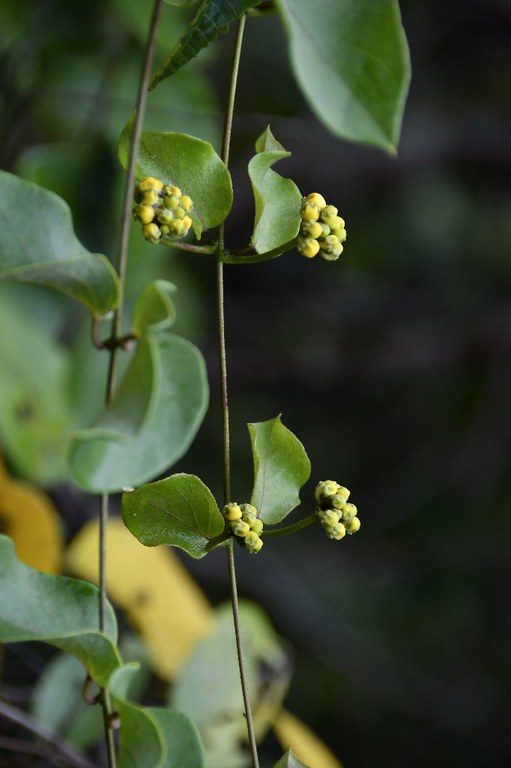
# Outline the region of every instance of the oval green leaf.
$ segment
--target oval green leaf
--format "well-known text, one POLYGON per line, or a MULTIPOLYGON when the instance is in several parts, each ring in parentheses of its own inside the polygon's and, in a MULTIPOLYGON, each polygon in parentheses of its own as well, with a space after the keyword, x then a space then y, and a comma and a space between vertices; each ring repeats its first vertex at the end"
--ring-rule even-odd
POLYGON ((142 336, 150 330, 155 333, 169 328, 175 320, 176 312, 170 296, 178 289, 171 283, 164 280, 158 280, 147 285, 138 300, 133 313, 132 322, 132 331, 138 337, 142 336))
POLYGON ((231 23, 240 17, 249 8, 259 4, 261 0, 205 0, 200 7, 196 15, 191 22, 189 27, 173 49, 163 64, 153 77, 150 87, 151 90, 161 81, 170 76, 192 59, 197 56, 200 51, 212 42, 221 33, 227 32, 231 23))
POLYGON ((273 136, 268 126, 256 143, 257 154, 249 161, 248 172, 252 185, 255 201, 255 220, 251 242, 258 254, 269 252, 289 244, 298 234, 300 223, 300 211, 302 196, 299 189, 291 179, 282 177, 271 168, 279 160, 291 156, 273 136))
POLYGON ((224 519, 209 488, 197 476, 180 473, 141 487, 134 491, 125 492, 122 497, 122 514, 125 525, 141 543, 147 546, 155 546, 163 544, 179 547, 196 559, 203 557, 207 552, 207 544, 224 530, 224 519))
POLYGON ((358 0, 323 0, 319 3, 312 3, 308 0, 276 0, 289 39, 290 57, 296 78, 307 100, 321 122, 336 135, 349 140, 375 145, 394 153, 398 143, 403 112, 410 79, 409 53, 403 29, 397 0, 381 0, 371 3, 362 3, 358 0))
POLYGON ((286 517, 300 502, 299 491, 308 479, 311 471, 310 462, 302 444, 290 430, 284 426, 279 416, 268 421, 248 424, 252 445, 254 464, 254 484, 251 502, 258 510, 260 518, 267 524, 276 524, 286 517))
MULTIPOLYGON (((199 238, 203 230, 219 225, 227 216, 232 206, 233 198, 232 181, 228 170, 210 143, 198 138, 181 133, 142 132, 137 167, 138 177, 152 176, 166 183, 176 184, 181 190, 192 198, 193 207, 190 213, 195 234, 199 238)), ((118 150, 119 160, 125 169, 128 164, 132 126, 131 118, 120 136, 118 150)))
MULTIPOLYGON (((199 350, 190 342, 178 336, 165 333, 152 338, 150 342, 153 363, 152 384, 148 389, 154 393, 154 401, 148 403, 145 395, 138 409, 139 414, 145 414, 143 421, 131 422, 140 427, 130 436, 113 433, 109 422, 110 435, 105 428, 105 422, 100 422, 97 429, 77 433, 71 446, 70 463, 73 480, 82 488, 92 493, 109 493, 119 491, 126 487, 141 485, 166 470, 186 452, 196 433, 206 412, 208 401, 208 385, 204 360, 199 350)), ((126 403, 132 398, 135 403, 141 387, 134 375, 125 395, 126 403)))
POLYGON ((104 256, 88 252, 75 236, 69 209, 65 202, 53 193, 7 172, 0 171, 0 280, 40 284, 56 289, 80 301, 93 316, 100 317, 115 307, 118 301, 118 278, 111 264, 104 256))
POLYGON ((45 642, 69 653, 80 660, 94 680, 100 685, 106 685, 110 674, 121 664, 116 647, 117 629, 115 615, 111 606, 107 605, 105 634, 98 631, 98 589, 92 584, 76 579, 42 573, 25 565, 16 557, 12 540, 0 534, 0 582, 2 586, 0 593, 0 642, 11 643, 35 640, 45 642))

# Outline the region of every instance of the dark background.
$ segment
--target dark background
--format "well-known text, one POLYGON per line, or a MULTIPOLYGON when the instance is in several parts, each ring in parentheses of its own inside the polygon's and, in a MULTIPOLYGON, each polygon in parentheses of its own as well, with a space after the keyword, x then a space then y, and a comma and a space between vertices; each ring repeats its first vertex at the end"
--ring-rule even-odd
MULTIPOLYGON (((295 674, 286 704, 322 736, 347 767, 394 768, 437 766, 492 767, 511 765, 509 726, 511 698, 509 564, 511 479, 508 466, 511 449, 511 275, 510 6, 496 0, 402 0, 401 9, 411 51, 413 75, 397 159, 371 148, 347 144, 329 135, 304 103, 288 69, 284 37, 276 16, 248 23, 233 135, 232 168, 237 202, 226 232, 234 244, 244 244, 251 232, 252 200, 245 168, 255 140, 267 125, 293 156, 277 170, 294 179, 303 192, 320 191, 347 220, 348 240, 340 262, 306 261, 294 251, 269 264, 226 269, 234 495, 249 497, 252 469, 246 422, 263 420, 279 414, 306 446, 314 468, 311 482, 301 495, 308 513, 313 483, 330 477, 350 487, 362 521, 361 534, 338 543, 326 541, 318 528, 268 545, 260 558, 238 557, 240 592, 263 603, 277 629, 295 648, 295 674)), ((114 254, 121 180, 115 161, 115 141, 133 106, 144 25, 134 2, 76 4, 21 0, 3 3, 0 123, 0 164, 54 189, 71 204, 80 237, 90 250, 114 254)), ((176 469, 196 472, 220 496, 221 462, 212 265, 199 256, 165 256, 165 271, 179 286, 179 329, 198 343, 208 359, 213 403, 195 445, 176 469)), ((232 43, 228 34, 186 74, 161 86, 150 99, 149 126, 167 130, 185 130, 218 142, 232 43)), ((197 563, 184 560, 214 601, 225 599, 227 575, 222 551, 197 563)), ((86 502, 66 504, 75 492, 56 489, 69 537, 91 513, 86 502)), ((178 33, 171 21, 162 34, 160 60, 178 33)), ((149 253, 136 232, 134 250, 149 253)), ((141 271, 133 268, 133 289, 141 271)))

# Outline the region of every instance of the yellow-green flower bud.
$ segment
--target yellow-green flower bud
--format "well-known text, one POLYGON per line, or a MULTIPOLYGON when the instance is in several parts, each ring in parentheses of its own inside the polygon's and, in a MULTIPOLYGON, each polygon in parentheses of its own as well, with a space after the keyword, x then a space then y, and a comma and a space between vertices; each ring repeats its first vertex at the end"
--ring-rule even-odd
POLYGON ((353 504, 348 502, 345 507, 343 511, 343 520, 348 523, 352 521, 356 517, 358 512, 357 507, 353 504))
POLYGON ((321 220, 327 224, 331 229, 334 228, 336 220, 338 213, 338 209, 332 205, 328 205, 323 207, 320 214, 321 220))
POLYGON ((250 531, 244 539, 243 544, 247 551, 254 554, 260 551, 263 545, 263 542, 259 535, 253 531, 250 531))
POLYGON ((351 534, 355 533, 359 530, 361 526, 361 522, 359 518, 355 517, 347 524, 346 529, 347 527, 347 533, 351 535, 351 534))
POLYGON ((341 495, 346 501, 347 501, 351 493, 346 487, 337 485, 337 494, 341 495))
POLYGON ((315 204, 310 202, 306 202, 302 205, 301 212, 301 217, 302 221, 318 220, 320 216, 320 208, 315 204))
POLYGON ((150 223, 143 225, 142 230, 143 235, 145 239, 152 243, 156 243, 160 240, 161 236, 161 232, 158 226, 154 223, 150 223))
POLYGON ((175 195, 179 198, 181 198, 182 193, 179 187, 172 185, 165 185, 163 188, 163 192, 164 196, 170 196, 175 195))
POLYGON ((148 224, 152 222, 155 215, 155 211, 153 207, 147 205, 139 204, 133 209, 133 213, 136 219, 142 224, 148 224))
POLYGON ((338 239, 340 243, 342 243, 346 241, 347 235, 346 230, 343 228, 338 228, 340 229, 336 229, 332 230, 331 234, 336 236, 338 239))
POLYGON ((226 520, 231 521, 235 521, 241 519, 242 513, 240 506, 236 502, 225 504, 223 513, 226 520))
POLYGON ((345 508, 346 504, 345 498, 341 494, 337 493, 335 495, 329 498, 329 504, 335 509, 341 511, 345 508))
POLYGON ((320 221, 319 223, 321 227, 321 233, 320 237, 323 238, 330 236, 331 232, 330 227, 325 223, 320 221))
POLYGON ((342 523, 338 523, 337 525, 327 531, 326 531, 329 538, 332 538, 336 540, 341 540, 346 534, 346 528, 342 523))
POLYGON ((318 517, 325 528, 332 528, 337 525, 340 521, 340 516, 335 510, 331 509, 321 510, 318 513, 318 517))
POLYGON ((322 258, 328 261, 334 261, 338 259, 343 251, 343 247, 336 236, 330 234, 321 244, 321 254, 322 258))
POLYGON ((304 221, 301 226, 300 231, 303 236, 312 238, 316 239, 322 235, 322 227, 319 221, 310 220, 308 221, 304 221))
POLYGON ((192 209, 193 205, 193 202, 191 198, 187 195, 183 195, 181 198, 181 205, 186 212, 188 212, 192 209))
POLYGON ((257 518, 251 522, 251 530, 260 535, 262 531, 264 526, 263 521, 258 518, 257 518))
POLYGON ((157 191, 151 189, 146 191, 142 193, 141 200, 144 205, 151 206, 158 204, 160 199, 157 191))
POLYGON ((193 222, 190 216, 185 216, 182 220, 182 221, 187 233, 188 231, 191 227, 193 222))
POLYGON ((174 217, 174 212, 166 208, 158 208, 156 214, 158 221, 162 224, 168 225, 173 221, 174 217))
POLYGON ((332 230, 344 230, 345 228, 345 222, 343 218, 339 216, 336 216, 334 222, 331 226, 332 230))
POLYGON ((176 194, 172 194, 164 197, 164 204, 167 209, 175 210, 180 207, 180 203, 181 203, 180 199, 176 194))
POLYGON ((250 529, 250 525, 241 519, 240 519, 230 523, 230 527, 232 532, 237 536, 244 538, 249 533, 250 529))
POLYGON ((320 208, 326 207, 326 200, 321 194, 317 193, 311 193, 305 197, 305 201, 314 203, 320 208))
POLYGON ((168 224, 170 234, 175 237, 181 237, 188 233, 185 227, 183 221, 177 218, 176 218, 171 221, 168 224))
POLYGON ((242 512, 243 519, 247 522, 249 522, 257 517, 257 510, 252 504, 244 503, 239 506, 242 512))
POLYGON ((163 189, 163 182, 153 177, 147 177, 138 182, 138 188, 140 192, 145 192, 149 190, 153 190, 160 191, 163 189))
POLYGON ((326 481, 320 481, 316 487, 314 494, 314 497, 317 502, 321 502, 326 500, 338 493, 339 485, 334 481, 328 480, 326 481))
POLYGON ((320 244, 316 239, 309 237, 304 238, 299 236, 297 243, 297 249, 299 253, 308 258, 312 258, 317 255, 320 249, 320 244))

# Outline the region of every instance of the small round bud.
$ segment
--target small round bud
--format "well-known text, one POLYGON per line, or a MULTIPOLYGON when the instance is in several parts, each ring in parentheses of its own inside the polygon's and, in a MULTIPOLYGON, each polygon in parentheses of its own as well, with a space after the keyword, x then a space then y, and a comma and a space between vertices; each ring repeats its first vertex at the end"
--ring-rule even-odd
POLYGON ((297 243, 297 249, 299 253, 308 258, 312 258, 317 255, 320 249, 320 245, 317 240, 310 237, 302 238, 304 237, 299 237, 297 243))
POLYGON ((258 518, 257 518, 251 522, 251 530, 258 534, 259 535, 263 531, 263 527, 264 527, 263 521, 258 518))
POLYGON ((170 234, 174 237, 182 237, 187 233, 184 226, 183 221, 177 218, 168 223, 170 234))
POLYGON ((223 513, 226 520, 231 521, 235 521, 241 519, 242 515, 242 512, 239 505, 234 502, 225 505, 223 513))
POLYGON ((302 221, 306 221, 313 220, 317 221, 320 216, 320 209, 315 203, 306 202, 302 205, 301 212, 301 217, 302 221))
POLYGON ((133 210, 134 217, 142 224, 148 224, 152 222, 155 215, 155 211, 153 207, 148 205, 138 204, 133 210))
POLYGON ((249 524, 240 519, 230 523, 230 527, 232 532, 237 536, 242 537, 246 537, 250 530, 249 524))
POLYGON ((343 511, 343 520, 348 523, 352 521, 356 517, 358 512, 357 507, 353 504, 348 502, 345 507, 343 511))
POLYGON ((337 493, 340 495, 347 501, 351 493, 346 487, 337 485, 337 493))
POLYGON ((260 551, 263 545, 263 542, 259 535, 253 531, 250 531, 244 539, 243 544, 247 551, 254 554, 260 551))
POLYGON ((335 206, 331 205, 327 205, 322 209, 320 214, 321 220, 327 224, 330 228, 334 227, 338 212, 338 210, 335 206))
POLYGON ((190 216, 185 216, 182 220, 184 226, 187 232, 191 227, 193 222, 190 216))
POLYGON ((138 182, 138 188, 140 192, 145 192, 151 190, 161 191, 163 188, 163 182, 153 177, 147 177, 138 182))
POLYGON ((300 231, 303 236, 312 238, 316 239, 322 235, 322 227, 320 222, 312 220, 302 222, 300 231))
POLYGON ((164 197, 164 203, 165 207, 174 211, 180 207, 180 199, 177 195, 173 194, 174 195, 169 195, 164 197))
POLYGON ((321 194, 317 193, 311 193, 305 197, 306 202, 312 202, 320 208, 326 207, 326 200, 321 194))
POLYGON ((335 495, 329 498, 329 504, 335 509, 341 511, 345 508, 346 504, 345 498, 341 494, 337 493, 335 495))
POLYGON ((316 487, 314 494, 314 497, 317 502, 321 502, 326 500, 335 495, 338 491, 339 485, 334 481, 329 480, 325 481, 320 481, 316 487))
POLYGON ((193 202, 191 198, 187 195, 183 195, 181 198, 181 205, 186 212, 188 212, 192 209, 193 205, 193 202))
POLYGON ((346 528, 342 523, 338 523, 337 525, 327 531, 327 535, 331 538, 337 540, 341 540, 346 534, 346 528))
POLYGON ((248 522, 257 518, 257 509, 252 505, 248 503, 240 504, 240 508, 242 512, 243 519, 248 522))
POLYGON ((162 224, 168 225, 173 221, 174 217, 174 212, 166 208, 159 208, 156 214, 158 221, 162 224))
POLYGON ((166 196, 170 196, 175 195, 179 198, 180 198, 182 194, 180 188, 174 185, 165 185, 162 190, 164 195, 166 196))
POLYGON ((160 240, 161 236, 161 232, 158 226, 154 223, 150 223, 143 225, 142 230, 143 235, 145 239, 154 244, 160 240))
POLYGON ((340 521, 340 516, 335 510, 331 509, 321 510, 318 513, 318 517, 325 528, 332 528, 337 525, 340 521))
POLYGON ((338 228, 340 229, 336 229, 332 230, 331 234, 335 235, 338 239, 340 243, 342 243, 346 241, 347 235, 346 230, 343 228, 338 228))
POLYGON ((359 530, 361 526, 361 522, 359 518, 355 517, 347 524, 346 529, 347 527, 347 533, 351 535, 351 534, 355 533, 359 530))
POLYGON ((343 218, 339 216, 336 216, 332 225, 332 229, 335 230, 344 230, 345 228, 345 222, 343 218))
POLYGON ((175 209, 174 214, 176 218, 182 220, 186 217, 186 213, 183 208, 182 209, 180 206, 175 209))
POLYGON ((160 199, 157 191, 151 189, 143 192, 141 196, 141 200, 143 205, 152 206, 158 204, 160 199))

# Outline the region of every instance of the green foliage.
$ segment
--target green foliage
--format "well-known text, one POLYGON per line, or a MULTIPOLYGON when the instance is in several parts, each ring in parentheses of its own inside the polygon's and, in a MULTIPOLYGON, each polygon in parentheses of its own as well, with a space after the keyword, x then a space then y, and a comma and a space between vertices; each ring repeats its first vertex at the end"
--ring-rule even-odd
POLYGON ((250 8, 258 4, 261 0, 204 0, 196 15, 183 35, 153 78, 150 87, 154 88, 159 82, 173 74, 190 60, 198 55, 201 50, 212 42, 220 34, 228 31, 230 24, 241 16, 250 8))
POLYGON ((174 334, 165 333, 155 336, 149 334, 138 346, 132 366, 143 368, 137 359, 137 355, 143 355, 144 360, 150 360, 150 368, 143 373, 146 385, 143 389, 131 367, 127 372, 126 379, 118 386, 124 403, 137 403, 134 413, 120 406, 117 396, 99 419, 95 428, 78 432, 73 440, 70 455, 70 467, 74 481, 81 487, 94 493, 119 491, 128 486, 141 484, 167 469, 185 453, 194 437, 207 409, 208 389, 204 360, 198 349, 188 341, 174 334), (123 433, 112 434, 112 422, 123 425, 123 433), (105 432, 105 422, 109 433, 105 432))
POLYGON ((201 480, 193 475, 180 473, 123 494, 122 501, 123 520, 130 531, 146 546, 154 546, 162 544, 177 546, 181 548, 194 558, 201 558, 206 554, 209 541, 220 534, 224 527, 224 521, 211 492, 201 480))
POLYGON ((170 297, 176 291, 176 287, 171 283, 161 279, 147 285, 137 302, 132 316, 132 332, 140 338, 150 330, 155 333, 166 329, 172 325, 175 319, 175 309, 170 297))
MULTIPOLYGON (((219 225, 227 216, 232 206, 233 196, 231 177, 225 165, 210 143, 198 138, 179 133, 142 132, 138 156, 137 173, 140 177, 152 176, 166 183, 171 183, 176 185, 193 200, 193 208, 190 214, 196 236, 200 237, 203 230, 219 225)), ((130 140, 133 124, 133 117, 127 124, 120 137, 118 151, 120 162, 126 168, 128 164, 130 140)))
POLYGON ((251 502, 257 509, 264 523, 273 524, 280 522, 300 503, 298 492, 308 479, 311 471, 310 463, 303 446, 293 433, 283 425, 279 416, 265 422, 248 424, 251 439, 254 463, 254 485, 251 502))
POLYGON ((111 607, 107 607, 107 622, 105 635, 97 630, 98 589, 91 584, 80 580, 40 573, 22 563, 16 558, 12 539, 0 535, 0 582, 2 586, 0 593, 0 642, 7 643, 40 640, 57 647, 78 658, 84 665, 93 679, 100 685, 106 685, 110 674, 119 666, 120 661, 116 647, 117 629, 115 615, 111 607))
POLYGON ((0 171, 0 280, 42 284, 63 292, 80 301, 92 315, 98 318, 116 306, 118 299, 118 279, 110 263, 103 255, 89 254, 75 236, 68 207, 58 196, 33 184, 8 173, 0 171))
POLYGON ((274 768, 309 768, 294 755, 291 750, 288 750, 284 756, 275 764, 274 768))
MULTIPOLYGON (((401 24, 397 0, 382 0, 362 3, 358 0, 324 0, 312 3, 308 0, 276 0, 283 22, 288 34, 290 59, 297 81, 318 118, 335 134, 349 140, 374 144, 392 153, 396 150, 410 75, 409 55, 405 36, 401 24)), ((311 152, 315 138, 311 135, 311 152)))
POLYGON ((254 230, 250 241, 259 254, 281 248, 285 250, 289 248, 289 244, 298 234, 300 223, 300 210, 302 196, 296 184, 290 179, 282 177, 271 169, 278 160, 291 156, 273 136, 268 126, 256 142, 257 154, 249 161, 248 170, 255 198, 255 213, 254 230))

